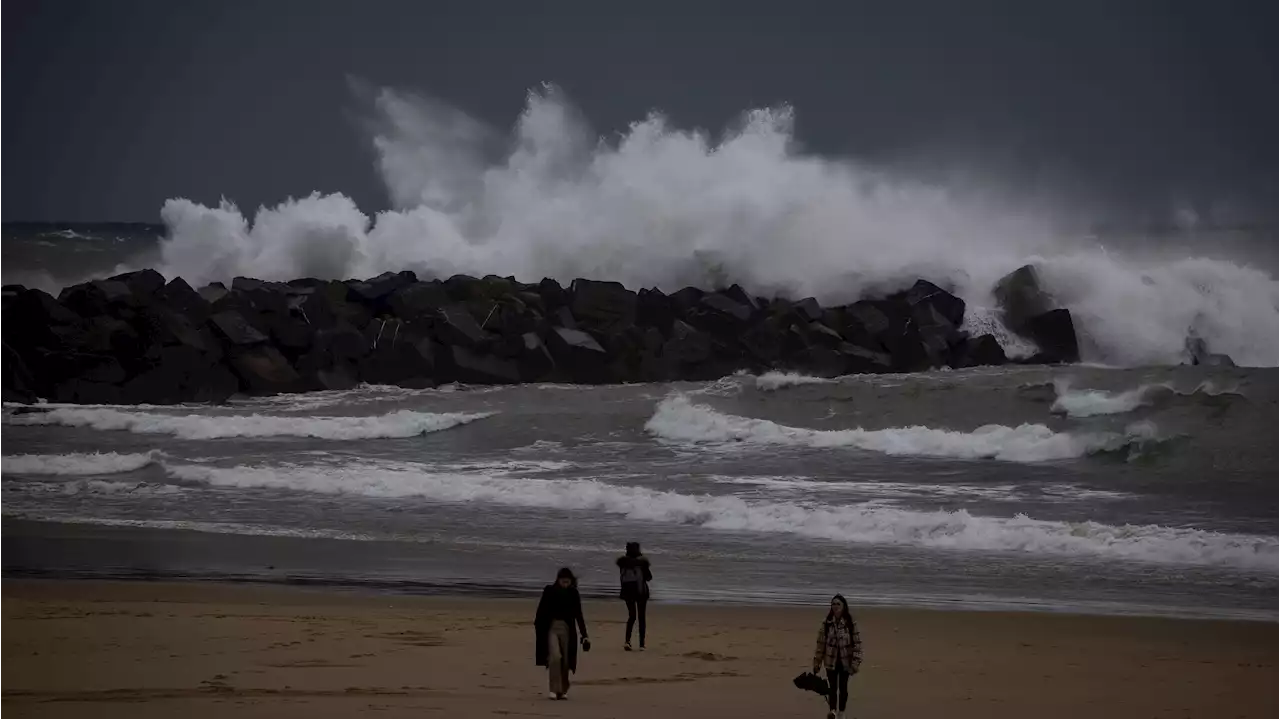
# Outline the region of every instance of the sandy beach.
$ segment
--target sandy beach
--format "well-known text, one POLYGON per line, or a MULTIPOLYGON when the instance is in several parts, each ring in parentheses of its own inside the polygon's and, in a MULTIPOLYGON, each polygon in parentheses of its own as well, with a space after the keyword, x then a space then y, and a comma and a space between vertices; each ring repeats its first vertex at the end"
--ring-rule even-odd
MULTIPOLYGON (((547 701, 545 673, 532 664, 532 601, 360 594, 339 591, 207 584, 5 580, 4 584, 3 707, 10 717, 196 717, 497 716, 578 717, 822 717, 822 699, 793 688, 790 680, 807 666, 821 609, 652 605, 649 652, 624 653, 621 640, 625 610, 620 602, 591 603, 586 610, 594 647, 584 658, 568 702, 547 701)), ((917 717, 1272 717, 1276 715, 1277 625, 1268 623, 879 609, 856 610, 866 646, 866 664, 853 682, 852 717, 917 717)))

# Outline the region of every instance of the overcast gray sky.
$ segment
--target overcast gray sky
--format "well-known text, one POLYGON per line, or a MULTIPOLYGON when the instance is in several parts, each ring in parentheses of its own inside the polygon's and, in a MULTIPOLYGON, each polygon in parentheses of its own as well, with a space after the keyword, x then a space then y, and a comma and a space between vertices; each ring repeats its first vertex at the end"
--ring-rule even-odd
POLYGON ((499 2, 278 0, 269 2, 7 0, 3 6, 3 220, 155 220, 162 201, 177 195, 212 204, 225 195, 247 208, 318 190, 347 192, 368 212, 388 206, 368 149, 352 121, 348 78, 430 93, 504 128, 514 122, 529 87, 546 80, 561 85, 600 134, 611 133, 659 107, 678 125, 720 129, 746 108, 789 101, 796 108, 798 135, 808 150, 887 162, 973 166, 1015 182, 1060 189, 1134 216, 1159 214, 1180 203, 1228 206, 1274 221, 1277 192, 1276 3, 1202 0, 1023 2, 923 0, 904 2, 499 2))

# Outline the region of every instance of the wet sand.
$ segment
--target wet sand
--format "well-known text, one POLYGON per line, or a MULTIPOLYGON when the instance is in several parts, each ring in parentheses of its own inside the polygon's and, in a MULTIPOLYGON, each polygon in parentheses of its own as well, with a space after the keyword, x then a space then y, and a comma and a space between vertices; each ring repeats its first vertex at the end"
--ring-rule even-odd
MULTIPOLYGON (((3 707, 10 717, 173 718, 236 717, 566 717, 636 719, 696 717, 824 717, 824 700, 794 688, 790 680, 808 666, 822 609, 651 605, 650 648, 643 654, 621 650, 625 609, 620 602, 589 603, 586 612, 594 649, 584 656, 567 703, 546 699, 546 673, 533 665, 531 622, 536 601, 422 597, 259 586, 180 583, 4 580, 3 707)), ((1274 717, 1277 712, 1277 623, 857 608, 867 661, 852 682, 851 717, 1017 717, 1089 719, 1156 717, 1274 717)))

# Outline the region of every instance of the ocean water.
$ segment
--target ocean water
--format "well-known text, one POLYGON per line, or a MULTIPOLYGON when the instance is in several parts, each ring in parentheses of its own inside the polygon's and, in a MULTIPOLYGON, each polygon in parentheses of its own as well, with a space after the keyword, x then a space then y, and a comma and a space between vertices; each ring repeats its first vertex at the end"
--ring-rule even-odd
POLYGON ((225 407, 6 407, 3 422, 4 571, 9 575, 209 578, 435 591, 532 592, 565 564, 579 570, 588 593, 607 596, 617 581, 610 562, 626 541, 641 541, 655 563, 655 596, 666 601, 807 602, 841 590, 863 603, 1275 618, 1277 594, 1276 374, 1273 369, 1150 368, 1130 370, 1081 367, 976 370, 822 380, 794 375, 732 376, 716 382, 621 386, 447 387, 417 391, 390 387, 238 400, 225 407))
POLYGON ((223 407, 49 407, 41 414, 6 406, 3 421, 4 570, 12 575, 184 577, 387 587, 408 591, 530 592, 566 563, 581 572, 587 592, 607 596, 616 582, 610 562, 626 541, 641 541, 654 561, 659 600, 822 601, 835 590, 864 603, 1277 618, 1277 292, 1275 227, 1220 227, 1181 207, 1159 228, 1098 230, 1069 200, 1027 196, 974 175, 948 186, 853 160, 804 154, 792 133, 793 108, 752 109, 722 133, 680 129, 655 112, 615 137, 600 138, 556 87, 535 88, 508 133, 430 98, 393 90, 370 92, 363 124, 392 207, 368 213, 342 193, 317 193, 244 212, 229 200, 214 206, 175 196, 159 207, 159 225, 4 225, 3 280, 55 291, 69 283, 147 266, 198 285, 245 275, 271 280, 361 278, 408 268, 424 278, 498 273, 529 282, 587 277, 666 289, 737 281, 759 295, 814 296, 827 305, 902 288, 923 276, 966 299, 966 330, 993 333, 1012 356, 1031 350, 999 324, 990 287, 1021 264, 1035 262, 1045 289, 1072 312, 1085 363, 1074 367, 1008 368, 825 380, 787 375, 725 377, 717 382, 605 387, 385 388, 242 400, 223 407), (1182 366, 1188 334, 1234 359, 1241 369, 1182 366))

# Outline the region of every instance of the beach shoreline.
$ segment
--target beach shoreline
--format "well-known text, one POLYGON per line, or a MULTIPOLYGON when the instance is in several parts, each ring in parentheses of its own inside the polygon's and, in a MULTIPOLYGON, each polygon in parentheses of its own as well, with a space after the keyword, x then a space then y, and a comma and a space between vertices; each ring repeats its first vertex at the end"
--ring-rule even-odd
MULTIPOLYGON (((569 703, 548 703, 545 673, 532 665, 532 599, 410 595, 321 588, 194 582, 106 582, 7 578, 4 582, 4 708, 19 716, 48 717, 253 716, 348 716, 375 712, 382 716, 564 716, 636 718, 663 711, 669 716, 822 716, 822 700, 791 687, 791 678, 807 668, 822 608, 657 604, 650 609, 650 652, 624 653, 621 646, 625 610, 620 601, 591 600, 585 607, 594 650, 584 656, 569 703)), ((1080 716, 1270 717, 1276 715, 1276 623, 1266 622, 870 607, 854 607, 866 644, 866 664, 853 683, 853 717, 925 717, 943 711, 959 717, 1080 716)))

